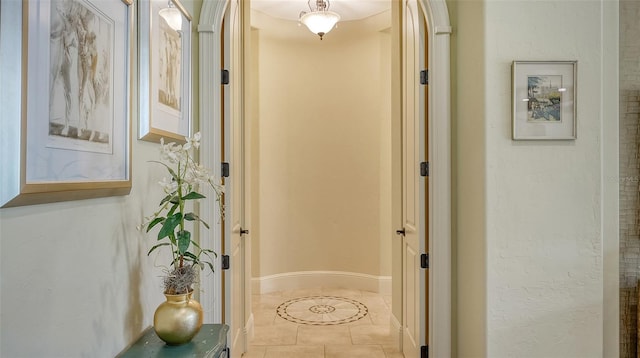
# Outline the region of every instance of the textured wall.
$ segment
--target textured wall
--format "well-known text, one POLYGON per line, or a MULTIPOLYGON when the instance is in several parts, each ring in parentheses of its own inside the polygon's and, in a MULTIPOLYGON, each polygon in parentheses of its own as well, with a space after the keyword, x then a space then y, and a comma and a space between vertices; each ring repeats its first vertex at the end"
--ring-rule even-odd
POLYGON ((640 110, 640 0, 622 0, 620 4, 620 316, 620 351, 621 357, 637 357, 638 346, 637 333, 637 285, 640 275, 640 110))
POLYGON ((390 77, 382 56, 389 57, 389 35, 379 31, 383 29, 375 19, 342 23, 322 40, 294 22, 274 19, 256 12, 252 16, 252 24, 259 29, 254 51, 259 55, 259 63, 253 63, 256 78, 258 117, 254 131, 260 134, 252 143, 259 146, 259 155, 254 157, 256 172, 259 178, 259 226, 252 234, 253 241, 252 269, 254 278, 299 271, 344 271, 380 276, 390 276, 390 259, 389 248, 392 231, 388 222, 380 219, 383 214, 381 188, 388 179, 390 163, 389 153, 381 154, 384 149, 381 137, 389 134, 390 113, 388 92, 390 77), (382 232, 387 233, 386 240, 381 239, 382 232), (387 49, 381 47, 387 38, 387 49))
MULTIPOLYGON (((148 161, 159 159, 158 144, 136 140, 138 117, 132 115, 132 188, 131 195, 0 209, 0 356, 9 358, 20 357, 114 357, 136 339, 144 329, 152 324, 154 310, 163 301, 160 265, 167 263, 167 257, 147 257, 146 252, 154 242, 153 238, 135 229, 147 214, 152 213, 163 194, 157 183, 166 172, 148 161)), ((197 22, 201 1, 186 0, 182 2, 197 22)), ((132 88, 133 113, 137 113, 135 106, 137 89, 132 88)), ((212 303, 202 303, 206 310, 212 307, 212 303)), ((11 35, 21 36, 17 28, 11 35)), ((197 44, 196 32, 192 41, 197 44)), ((136 78, 135 68, 131 75, 136 78)))
MULTIPOLYGON (((608 136, 617 119, 616 106, 609 107, 610 95, 617 102, 615 91, 609 92, 612 82, 617 89, 617 31, 609 33, 608 29, 618 27, 616 3, 601 1, 484 1, 485 37, 485 76, 484 93, 486 106, 484 114, 486 153, 487 357, 602 357, 608 343, 604 340, 605 304, 604 287, 606 283, 603 252, 612 234, 617 237, 617 217, 607 219, 606 212, 617 209, 617 181, 606 180, 612 162, 617 170, 617 157, 604 156, 619 146, 617 140, 608 136), (511 141, 511 64, 513 60, 537 60, 541 59, 574 59, 578 61, 577 102, 578 139, 571 141, 511 141), (608 196, 613 185, 615 192, 608 196)), ((466 297, 458 296, 460 306, 466 297)))

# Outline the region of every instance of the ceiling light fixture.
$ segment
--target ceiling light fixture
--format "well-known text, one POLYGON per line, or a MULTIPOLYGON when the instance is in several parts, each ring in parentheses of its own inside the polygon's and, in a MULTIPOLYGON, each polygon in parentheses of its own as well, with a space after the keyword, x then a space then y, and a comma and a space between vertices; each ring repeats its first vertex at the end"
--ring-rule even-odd
POLYGON ((299 17, 299 21, 305 25, 312 32, 320 36, 321 41, 324 35, 333 29, 334 27, 340 19, 340 15, 332 11, 329 11, 330 5, 329 0, 315 0, 316 5, 314 10, 311 4, 312 0, 308 0, 309 12, 302 11, 299 17))
POLYGON ((178 32, 182 30, 182 14, 178 8, 176 8, 171 0, 168 0, 168 7, 162 9, 157 13, 166 20, 167 24, 174 30, 178 32))

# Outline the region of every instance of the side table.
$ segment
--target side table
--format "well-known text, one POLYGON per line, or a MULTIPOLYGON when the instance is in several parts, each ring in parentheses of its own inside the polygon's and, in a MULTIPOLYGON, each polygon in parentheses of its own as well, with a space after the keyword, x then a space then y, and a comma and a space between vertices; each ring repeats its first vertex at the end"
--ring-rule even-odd
POLYGON ((169 346, 157 336, 152 327, 148 328, 144 333, 131 347, 117 357, 124 358, 140 358, 144 357, 155 358, 183 357, 204 358, 228 358, 227 337, 229 326, 224 324, 203 324, 201 329, 191 342, 178 346, 169 346))

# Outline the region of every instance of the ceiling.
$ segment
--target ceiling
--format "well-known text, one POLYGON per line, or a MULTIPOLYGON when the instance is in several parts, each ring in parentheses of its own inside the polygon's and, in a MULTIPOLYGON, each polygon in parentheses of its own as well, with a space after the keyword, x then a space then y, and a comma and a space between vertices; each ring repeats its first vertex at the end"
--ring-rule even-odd
MULTIPOLYGON (((381 13, 391 8, 391 0, 330 0, 330 10, 338 13, 341 17, 341 21, 347 21, 358 20, 381 13)), ((251 0, 251 4, 252 8, 273 17, 288 20, 297 21, 301 11, 309 11, 309 7, 306 0, 251 0)), ((313 7, 315 7, 315 0, 310 0, 313 7)))

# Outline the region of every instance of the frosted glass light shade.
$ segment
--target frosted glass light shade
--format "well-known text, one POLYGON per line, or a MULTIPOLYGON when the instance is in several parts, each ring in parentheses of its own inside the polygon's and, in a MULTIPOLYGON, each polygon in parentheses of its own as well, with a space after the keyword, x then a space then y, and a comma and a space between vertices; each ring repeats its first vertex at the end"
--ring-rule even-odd
POLYGON ((179 9, 172 7, 167 7, 169 8, 164 8, 159 11, 159 15, 163 17, 166 21, 169 26, 176 31, 181 31, 182 27, 182 15, 179 9))
POLYGON ((332 30, 336 23, 340 20, 340 16, 336 13, 331 11, 314 11, 303 14, 300 18, 300 21, 312 32, 319 35, 322 40, 323 35, 327 33, 332 30))

